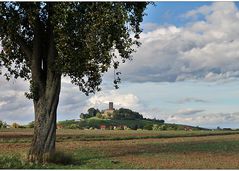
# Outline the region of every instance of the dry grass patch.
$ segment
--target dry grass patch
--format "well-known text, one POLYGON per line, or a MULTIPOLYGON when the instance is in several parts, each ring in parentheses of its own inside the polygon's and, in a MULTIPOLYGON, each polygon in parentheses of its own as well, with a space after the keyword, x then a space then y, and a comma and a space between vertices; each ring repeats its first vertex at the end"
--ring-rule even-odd
POLYGON ((128 155, 117 157, 115 157, 115 159, 126 163, 130 165, 137 166, 141 168, 148 169, 238 169, 239 167, 239 159, 238 154, 217 154, 193 152, 194 153, 184 153, 180 154, 176 153, 161 153, 157 155, 128 155))

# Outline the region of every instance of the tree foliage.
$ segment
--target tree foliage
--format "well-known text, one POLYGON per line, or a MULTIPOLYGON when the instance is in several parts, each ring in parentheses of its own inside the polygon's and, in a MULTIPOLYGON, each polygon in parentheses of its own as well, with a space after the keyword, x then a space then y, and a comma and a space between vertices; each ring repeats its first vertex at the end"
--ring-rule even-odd
MULTIPOLYGON (((80 90, 87 94, 100 90, 101 76, 111 67, 117 69, 121 58, 123 62, 127 59, 130 59, 133 51, 133 45, 139 45, 138 39, 141 31, 140 26, 147 3, 145 2, 56 2, 0 2, 0 26, 0 38, 3 49, 0 58, 0 67, 5 65, 7 72, 4 74, 8 80, 12 75, 16 78, 20 77, 29 80, 32 78, 32 73, 33 61, 38 60, 38 65, 33 67, 38 67, 41 79, 44 80, 47 74, 49 65, 55 71, 71 78, 72 83, 78 86, 80 90), (53 50, 58 54, 53 59, 50 54, 53 50), (37 59, 32 56, 39 52, 37 59)), ((37 98, 38 89, 38 85, 32 81, 31 84, 31 94, 26 94, 30 98, 37 98)), ((117 72, 114 81, 116 87, 120 80, 117 76, 121 73, 117 72)))
POLYGON ((0 120, 0 128, 7 128, 7 123, 0 120))
POLYGON ((30 121, 32 122, 28 123, 27 127, 30 128, 34 128, 35 122, 36 121, 30 121))
POLYGON ((135 112, 129 109, 123 108, 118 109, 120 110, 115 110, 113 113, 113 118, 116 119, 143 119, 143 116, 137 112, 135 112))
POLYGON ((92 107, 93 108, 89 108, 87 111, 89 112, 85 114, 83 113, 80 114, 80 118, 83 119, 94 117, 99 113, 100 113, 99 109, 96 109, 92 107))
POLYGON ((97 113, 100 113, 99 109, 91 108, 89 108, 88 111, 88 115, 92 116, 92 117, 96 116, 97 113))

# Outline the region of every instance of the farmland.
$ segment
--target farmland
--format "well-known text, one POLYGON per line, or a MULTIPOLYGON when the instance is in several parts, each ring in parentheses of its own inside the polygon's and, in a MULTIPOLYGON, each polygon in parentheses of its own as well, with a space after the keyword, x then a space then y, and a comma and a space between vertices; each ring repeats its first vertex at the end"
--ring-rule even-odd
POLYGON ((0 168, 42 168, 75 169, 239 169, 239 131, 154 131, 140 130, 136 131, 132 130, 72 130, 65 129, 57 130, 57 142, 56 146, 61 158, 57 159, 58 162, 48 164, 43 166, 26 163, 24 159, 30 146, 32 134, 32 129, 2 129, 0 132, 0 146, 1 150, 0 157, 0 168), (65 163, 61 161, 63 159, 65 163))

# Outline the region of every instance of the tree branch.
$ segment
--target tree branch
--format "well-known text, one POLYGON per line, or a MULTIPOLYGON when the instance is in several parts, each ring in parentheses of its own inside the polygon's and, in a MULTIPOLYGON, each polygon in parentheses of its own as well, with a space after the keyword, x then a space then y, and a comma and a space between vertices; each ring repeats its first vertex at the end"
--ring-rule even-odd
POLYGON ((31 68, 32 74, 32 78, 33 80, 38 82, 40 88, 44 91, 45 83, 45 78, 44 73, 42 68, 43 52, 42 45, 43 41, 42 40, 42 36, 43 32, 40 20, 38 15, 36 15, 36 18, 34 22, 34 28, 33 26, 34 33, 33 46, 32 53, 31 68))
POLYGON ((32 51, 25 41, 24 40, 23 38, 18 35, 17 37, 16 35, 16 40, 15 40, 20 47, 22 51, 26 54, 27 58, 28 61, 31 62, 32 55, 32 51))

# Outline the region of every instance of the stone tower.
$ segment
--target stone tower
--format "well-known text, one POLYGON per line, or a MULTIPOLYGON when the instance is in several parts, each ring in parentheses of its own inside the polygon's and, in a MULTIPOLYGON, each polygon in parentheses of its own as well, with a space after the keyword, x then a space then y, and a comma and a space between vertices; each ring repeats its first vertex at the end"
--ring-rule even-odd
POLYGON ((114 110, 113 106, 113 102, 109 102, 109 110, 114 110))

